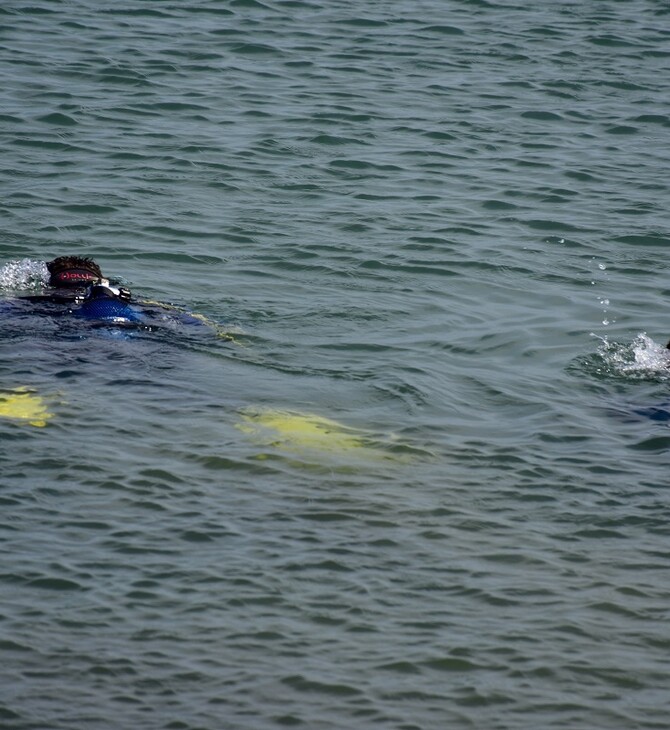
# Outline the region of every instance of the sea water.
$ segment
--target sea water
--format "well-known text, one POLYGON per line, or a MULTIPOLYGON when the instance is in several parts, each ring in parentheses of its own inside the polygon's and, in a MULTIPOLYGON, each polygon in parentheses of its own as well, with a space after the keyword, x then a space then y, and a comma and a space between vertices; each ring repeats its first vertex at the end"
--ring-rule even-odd
POLYGON ((506 0, 262 0, 124 0, 108 5, 88 0, 7 0, 0 9, 0 185, 0 440, 0 726, 14 730, 345 728, 647 729, 668 727, 669 422, 668 287, 669 9, 659 0, 523 3, 506 0), (47 260, 65 254, 93 256, 107 274, 142 298, 202 315, 203 327, 128 331, 80 327, 67 308, 55 313, 17 299, 42 290, 47 260))

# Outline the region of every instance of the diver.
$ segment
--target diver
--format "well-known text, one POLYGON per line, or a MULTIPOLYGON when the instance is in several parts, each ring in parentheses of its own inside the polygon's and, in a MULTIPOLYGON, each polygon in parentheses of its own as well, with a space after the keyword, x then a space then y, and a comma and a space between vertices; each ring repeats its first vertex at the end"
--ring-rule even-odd
POLYGON ((201 315, 193 314, 175 306, 147 300, 135 301, 130 291, 125 287, 117 285, 104 276, 99 265, 92 258, 75 256, 61 256, 45 263, 49 275, 47 288, 43 293, 19 296, 18 301, 45 305, 39 308, 41 314, 53 316, 69 315, 89 321, 93 327, 109 325, 116 327, 153 330, 157 327, 181 325, 207 325, 216 331, 219 336, 223 336, 217 325, 201 315))
POLYGON ((148 324, 148 318, 138 307, 131 304, 132 294, 127 288, 114 286, 103 275, 100 267, 92 258, 73 256, 62 256, 45 263, 49 274, 48 291, 42 294, 21 296, 20 299, 32 302, 65 305, 65 309, 49 310, 51 314, 64 313, 103 323, 111 323, 119 325, 135 325, 148 324))

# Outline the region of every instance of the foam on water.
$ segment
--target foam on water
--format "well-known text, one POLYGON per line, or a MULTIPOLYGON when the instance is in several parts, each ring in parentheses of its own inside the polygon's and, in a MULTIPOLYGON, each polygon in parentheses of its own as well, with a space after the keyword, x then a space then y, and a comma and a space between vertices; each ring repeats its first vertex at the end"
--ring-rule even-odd
POLYGON ((605 337, 601 337, 592 333, 593 337, 597 337, 602 341, 597 351, 599 363, 595 370, 597 374, 602 375, 622 376, 631 379, 670 379, 670 350, 655 341, 642 331, 630 344, 611 342, 605 337))
POLYGON ((14 290, 37 289, 42 287, 48 284, 49 274, 45 262, 41 261, 25 258, 20 260, 11 261, 0 267, 0 290, 14 290))

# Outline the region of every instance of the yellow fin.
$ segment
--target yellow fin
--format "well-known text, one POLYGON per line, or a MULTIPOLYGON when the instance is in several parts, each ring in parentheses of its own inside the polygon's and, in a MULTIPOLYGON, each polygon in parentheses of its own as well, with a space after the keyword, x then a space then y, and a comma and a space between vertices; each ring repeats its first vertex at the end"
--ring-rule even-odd
POLYGON ((367 447, 359 433, 331 419, 311 414, 306 414, 281 410, 265 409, 259 410, 247 409, 242 412, 242 423, 238 424, 238 429, 256 438, 263 443, 282 446, 290 450, 315 448, 323 451, 344 452, 367 447))
MULTIPOLYGON (((319 415, 288 410, 257 407, 248 407, 239 411, 240 421, 234 425, 240 431, 246 434, 259 445, 298 455, 302 457, 319 456, 358 462, 393 462, 397 464, 409 464, 418 459, 434 458, 434 454, 423 448, 399 441, 394 434, 381 435, 347 426, 334 420, 319 415)), ((259 459, 268 458, 268 453, 258 454, 259 459)))
POLYGON ((9 391, 0 392, 0 417, 27 423, 36 427, 44 427, 54 414, 48 411, 45 401, 42 396, 32 394, 27 387, 19 387, 9 391))
MULTIPOLYGON (((302 463, 303 458, 321 458, 341 460, 345 458, 347 468, 353 463, 386 461, 399 462, 408 462, 407 456, 397 452, 392 436, 381 439, 365 431, 349 427, 332 419, 313 414, 277 409, 251 407, 240 410, 240 421, 236 424, 236 428, 246 434, 259 445, 299 456, 302 463)), ((268 453, 258 454, 259 459, 267 459, 268 453)))

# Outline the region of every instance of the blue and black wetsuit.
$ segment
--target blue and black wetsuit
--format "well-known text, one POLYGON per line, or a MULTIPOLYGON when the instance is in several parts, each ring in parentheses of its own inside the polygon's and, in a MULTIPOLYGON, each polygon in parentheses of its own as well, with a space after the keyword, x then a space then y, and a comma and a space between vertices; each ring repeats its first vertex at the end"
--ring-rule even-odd
POLYGON ((102 279, 89 286, 78 307, 73 310, 73 315, 96 321, 120 325, 137 325, 148 324, 148 318, 141 310, 130 303, 131 293, 123 287, 119 288, 111 286, 107 280, 102 279))
POLYGON ((152 301, 134 300, 128 290, 120 286, 112 284, 102 276, 99 266, 89 259, 78 257, 61 257, 45 264, 49 274, 47 287, 42 293, 20 296, 14 300, 0 300, 0 317, 8 316, 19 324, 24 315, 37 314, 49 319, 57 317, 67 329, 66 321, 86 323, 87 327, 126 330, 175 330, 185 326, 213 330, 219 338, 232 339, 219 325, 202 315, 190 313, 177 306, 152 301))
POLYGON ((25 296, 19 299, 44 305, 50 309, 44 313, 51 314, 57 313, 64 314, 70 314, 90 321, 121 325, 136 325, 149 324, 150 319, 138 306, 131 304, 131 293, 127 289, 111 285, 107 279, 98 279, 92 283, 85 289, 62 291, 58 290, 47 294, 25 296), (62 305, 64 309, 58 307, 54 309, 51 305, 62 305))

